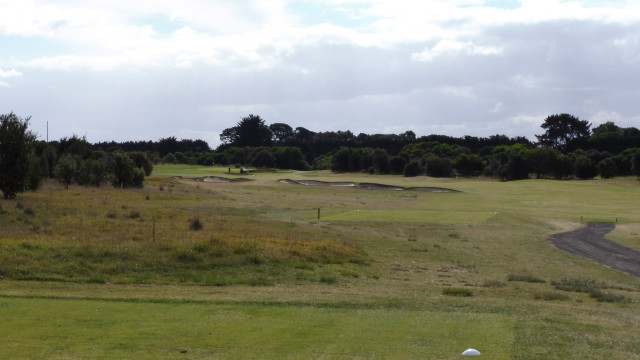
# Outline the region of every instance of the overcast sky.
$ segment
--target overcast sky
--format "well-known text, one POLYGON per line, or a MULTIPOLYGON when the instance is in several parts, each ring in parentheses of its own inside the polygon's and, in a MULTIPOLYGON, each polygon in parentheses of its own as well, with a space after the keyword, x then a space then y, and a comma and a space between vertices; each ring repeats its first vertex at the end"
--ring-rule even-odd
POLYGON ((539 125, 550 114, 570 113, 595 125, 611 120, 621 127, 640 126, 640 2, 636 0, 557 1, 553 0, 287 0, 0 0, 0 115, 12 111, 22 117, 31 116, 31 129, 45 140, 48 121, 50 141, 75 134, 96 141, 156 140, 165 137, 206 140, 213 147, 220 145, 219 134, 249 114, 260 115, 268 124, 281 122, 315 131, 350 130, 355 133, 400 133, 412 129, 418 136, 431 134, 488 136, 495 134, 529 137, 543 133, 539 125))

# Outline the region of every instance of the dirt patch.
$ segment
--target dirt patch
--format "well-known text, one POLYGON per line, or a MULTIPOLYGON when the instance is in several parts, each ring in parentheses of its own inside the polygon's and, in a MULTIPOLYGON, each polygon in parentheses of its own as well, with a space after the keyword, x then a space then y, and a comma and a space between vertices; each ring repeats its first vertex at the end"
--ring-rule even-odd
POLYGON ((640 277, 640 252, 620 245, 605 238, 605 235, 615 228, 615 224, 605 223, 594 223, 576 230, 568 232, 552 235, 550 240, 556 247, 560 249, 581 257, 593 260, 609 267, 640 277))
POLYGON ((282 183, 315 186, 351 186, 359 189, 372 190, 385 190, 400 191, 409 190, 433 192, 460 192, 457 190, 435 187, 413 187, 407 188, 399 186, 374 183, 365 183, 343 182, 328 182, 312 180, 302 180, 280 179, 281 184, 282 183))

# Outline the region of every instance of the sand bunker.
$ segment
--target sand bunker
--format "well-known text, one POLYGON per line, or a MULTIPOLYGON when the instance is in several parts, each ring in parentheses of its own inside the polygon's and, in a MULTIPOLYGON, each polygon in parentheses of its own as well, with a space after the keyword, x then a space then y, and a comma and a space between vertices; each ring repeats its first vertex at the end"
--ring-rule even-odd
POLYGON ((433 192, 460 192, 457 190, 435 187, 411 187, 407 188, 399 186, 374 183, 336 182, 329 182, 313 180, 301 180, 281 179, 280 182, 282 183, 315 186, 329 186, 354 187, 359 189, 372 190, 385 190, 402 191, 411 190, 433 192))
POLYGON ((199 181, 211 183, 225 183, 240 182, 253 181, 246 178, 228 178, 216 176, 194 177, 189 177, 175 176, 172 178, 179 180, 184 180, 199 181))
POLYGON ((614 229, 616 225, 609 223, 594 223, 570 232, 562 233, 551 236, 550 241, 557 247, 572 254, 595 261, 615 269, 640 277, 640 252, 620 245, 605 238, 605 235, 614 229))

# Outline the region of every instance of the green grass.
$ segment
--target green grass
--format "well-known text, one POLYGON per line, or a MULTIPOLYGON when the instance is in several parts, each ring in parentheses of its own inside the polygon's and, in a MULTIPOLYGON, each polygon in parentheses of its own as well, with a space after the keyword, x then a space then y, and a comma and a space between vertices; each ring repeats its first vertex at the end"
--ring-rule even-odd
POLYGON ((14 298, 0 298, 0 315, 4 321, 0 331, 0 358, 77 359, 122 359, 126 358, 149 359, 204 358, 236 359, 369 358, 392 359, 423 358, 455 358, 468 347, 476 346, 493 359, 511 359, 512 319, 501 315, 450 313, 420 311, 309 307, 305 306, 231 305, 201 303, 159 303, 149 302, 135 303, 94 300, 69 300, 14 298))
POLYGON ((634 334, 640 332, 640 318, 637 311, 640 287, 635 277, 557 250, 547 240, 551 234, 576 228, 593 219, 619 219, 609 239, 639 249, 640 217, 637 212, 639 181, 630 178, 601 181, 560 181, 532 180, 503 183, 489 179, 451 179, 314 172, 257 173, 244 182, 209 183, 171 177, 227 176, 227 167, 157 166, 143 189, 122 190, 73 187, 67 191, 50 181, 40 192, 19 194, 17 202, 0 200, 0 345, 0 358, 256 358, 267 359, 296 358, 404 358, 456 359, 468 346, 478 348, 485 357, 499 359, 638 359, 634 334), (291 185, 278 182, 281 178, 381 183, 406 187, 430 186, 456 189, 459 193, 437 193, 291 185), (556 283, 574 288, 584 282, 570 279, 588 279, 597 285, 584 293, 555 290, 556 283))

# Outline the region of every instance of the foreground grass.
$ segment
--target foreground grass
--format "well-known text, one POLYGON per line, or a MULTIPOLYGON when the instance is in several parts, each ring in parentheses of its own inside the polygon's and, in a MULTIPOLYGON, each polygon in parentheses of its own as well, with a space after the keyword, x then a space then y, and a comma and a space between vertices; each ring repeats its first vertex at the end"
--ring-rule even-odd
POLYGON ((398 310, 354 309, 287 306, 193 304, 185 303, 127 303, 102 301, 0 298, 0 313, 3 319, 0 354, 4 358, 44 358, 51 359, 74 358, 109 359, 118 358, 161 359, 185 358, 273 359, 330 358, 342 359, 357 358, 400 359, 415 358, 456 358, 461 351, 474 344, 481 345, 486 354, 495 359, 510 359, 511 319, 502 315, 479 314, 457 314, 398 310))
POLYGON ((216 176, 229 177, 227 168, 185 167, 160 167, 142 190, 120 190, 72 188, 69 192, 52 185, 37 193, 21 195, 16 202, 1 202, 0 262, 0 316, 7 319, 0 354, 1 358, 345 358, 410 358, 455 359, 466 347, 475 347, 493 359, 637 359, 637 340, 632 334, 640 332, 640 282, 634 277, 559 251, 545 241, 550 234, 575 228, 590 220, 619 221, 610 239, 638 249, 638 182, 634 179, 588 182, 459 180, 310 172, 264 173, 248 176, 244 182, 212 183, 171 179, 171 175, 189 177, 216 176), (368 190, 294 185, 277 182, 282 178, 384 183, 389 185, 449 187, 461 193, 368 190), (556 284, 597 283, 597 289, 586 293, 556 284), (193 218, 201 220, 202 230, 190 230, 193 218), (66 340, 56 326, 60 325, 71 335, 66 340))

